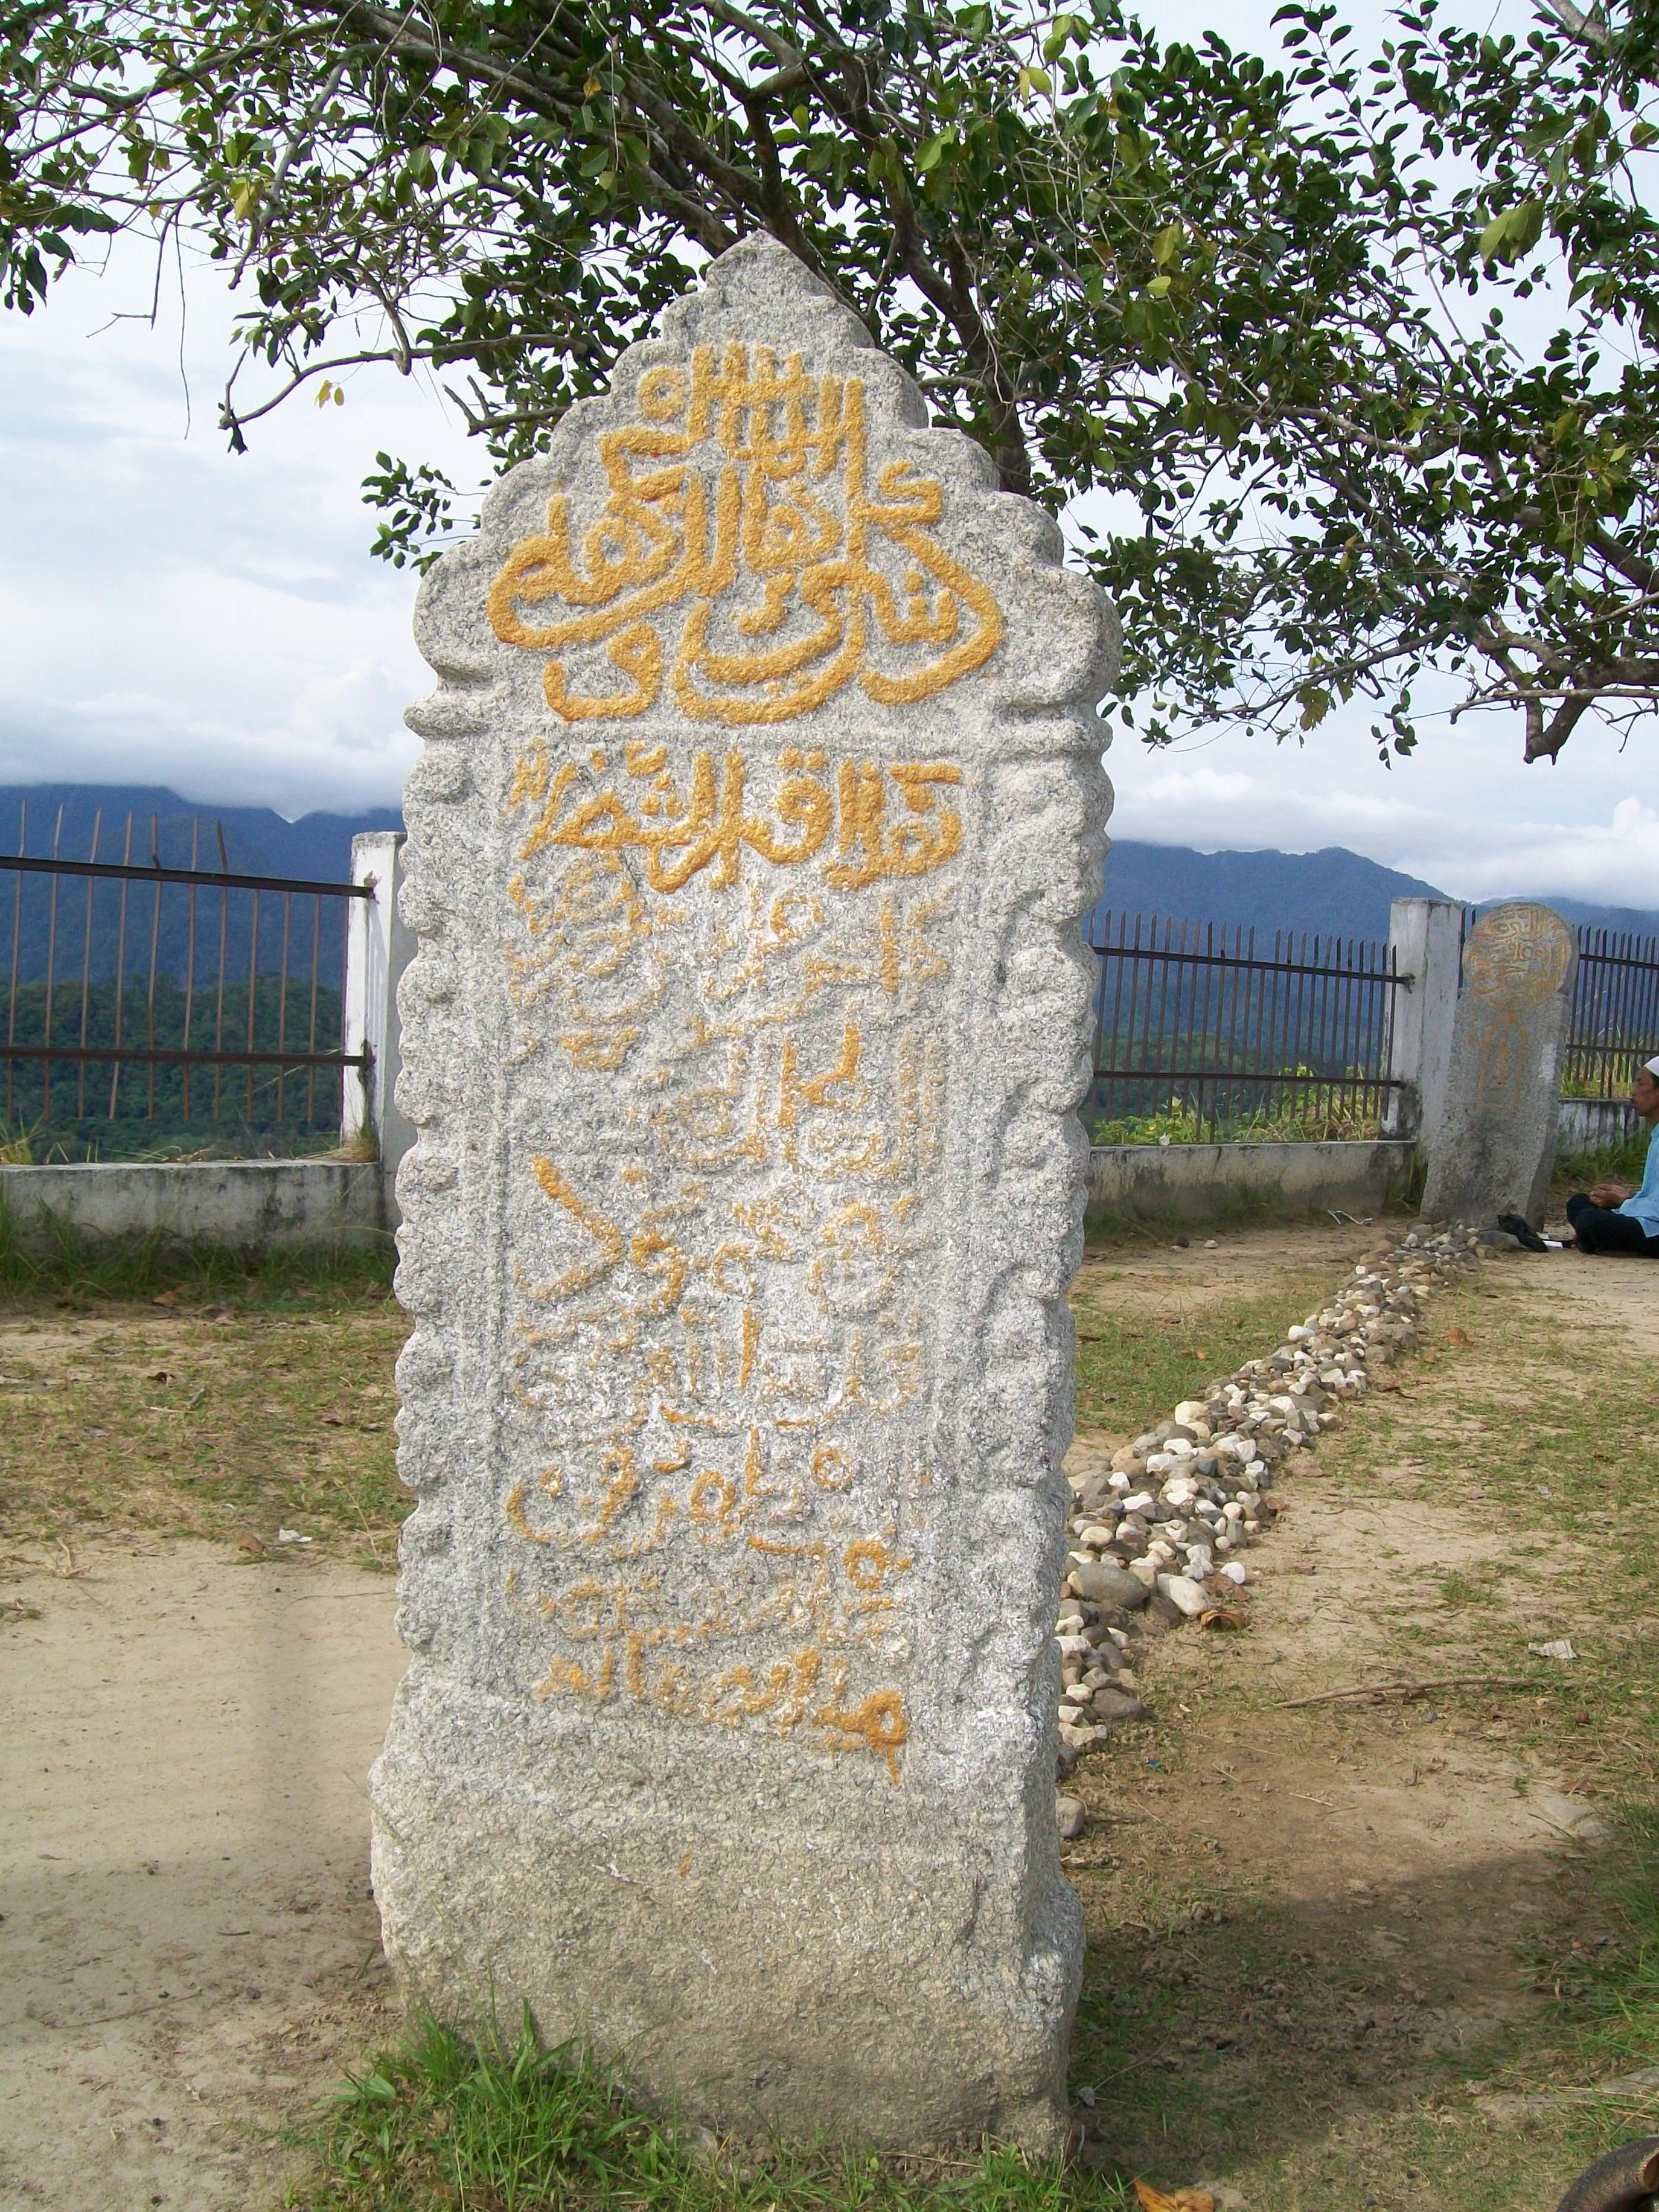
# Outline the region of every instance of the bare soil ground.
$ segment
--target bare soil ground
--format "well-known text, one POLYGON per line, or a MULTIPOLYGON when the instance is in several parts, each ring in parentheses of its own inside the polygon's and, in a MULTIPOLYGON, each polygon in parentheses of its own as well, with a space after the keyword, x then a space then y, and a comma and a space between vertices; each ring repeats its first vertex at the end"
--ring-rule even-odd
MULTIPOLYGON (((1659 2124, 1655 2091, 1571 2045, 1559 2002, 1623 1936, 1600 1875, 1616 1803, 1651 1787, 1654 1758, 1641 1577, 1609 1573, 1609 1534, 1641 1528, 1646 1484, 1624 1479, 1657 1380, 1659 1279, 1639 1265, 1561 1255, 1499 1258, 1431 1307, 1428 1356, 1395 1370, 1322 1449, 1322 1474, 1284 1486, 1289 1510, 1249 1563, 1257 1579, 1253 1624, 1244 1636, 1170 1636, 1142 1673, 1158 1723, 1126 1732, 1081 1770, 1095 1826, 1066 1856, 1089 1915, 1091 1955, 1075 2078, 1093 2098, 1091 2154, 1104 2167, 1213 2186, 1224 2204, 1295 2212, 1340 2206, 1547 2212, 1578 2166, 1609 2144, 1659 2124), (1412 1703, 1293 1704, 1341 1686, 1469 1674, 1490 1679, 1412 1703), (1527 1646, 1568 1635, 1584 1656, 1574 1663, 1540 1660, 1527 1646)), ((1161 1263, 1093 1291, 1135 1316, 1170 1295, 1161 1263)))
POLYGON ((272 1546, 284 1525, 319 1550, 390 1571, 395 1562, 395 1529, 410 1501, 395 1480, 392 1366, 408 1324, 388 1295, 318 1297, 304 1291, 276 1304, 237 1300, 184 1304, 174 1291, 145 1302, 41 1301, 0 1309, 0 1529, 12 1536, 79 1542, 88 1534, 130 1528, 234 1540, 247 1553, 272 1546))
MULTIPOLYGON (((1653 1794, 1656 1740, 1646 1651, 1659 1524, 1650 1508, 1650 1411, 1659 1366, 1659 1272, 1565 1255, 1497 1261, 1432 1306, 1428 1350, 1344 1417, 1253 1565, 1253 1624, 1237 1637, 1185 1632, 1158 1642, 1142 1675, 1157 1719, 1122 1732, 1079 1771, 1095 1820, 1067 1859, 1089 1915, 1091 1955, 1073 2068, 1094 2165, 1174 2185, 1206 2178, 1225 2207, 1259 2212, 1547 2212, 1576 2167, 1621 2136, 1659 2126, 1640 2039, 1584 2041, 1573 2008, 1627 1940, 1603 1882, 1623 1802, 1653 1794), (1285 1704, 1349 1683, 1468 1674, 1523 1680, 1526 1689, 1459 1688, 1406 1706, 1285 1704), (1526 1645, 1566 1633, 1584 1656, 1568 1666, 1537 1658, 1526 1645)), ((385 1559, 398 1517, 380 1426, 400 1326, 392 1312, 221 1316, 117 1309, 2 1315, 0 1457, 0 2203, 60 2212, 263 2212, 297 2185, 290 2124, 394 2027, 367 1885, 364 1784, 400 1668, 385 1559), (279 1525, 316 1535, 308 1552, 273 1547, 279 1525), (227 1523, 246 1548, 198 1533, 227 1523)), ((1142 1242, 1092 1254, 1078 1282, 1080 1424, 1121 1439, 1321 1303, 1377 1230, 1307 1225, 1142 1242)))
POLYGON ((292 2159, 278 2132, 389 2028, 391 2015, 367 1870, 365 1772, 379 1747, 404 1655, 392 1632, 390 1578, 324 1560, 250 1567, 227 1545, 133 1537, 94 1539, 67 1576, 62 1552, 12 1559, 0 1647, 0 2206, 66 2212, 234 2212, 276 2201, 292 2159))

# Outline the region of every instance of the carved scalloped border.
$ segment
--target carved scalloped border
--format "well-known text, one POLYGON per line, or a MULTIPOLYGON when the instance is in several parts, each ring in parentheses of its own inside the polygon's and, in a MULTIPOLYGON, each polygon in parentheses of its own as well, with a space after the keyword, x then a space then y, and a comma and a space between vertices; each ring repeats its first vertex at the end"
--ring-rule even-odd
POLYGON ((416 1323, 398 1366, 400 1476, 418 1495, 401 1543, 399 1632, 412 1650, 441 1658, 447 1639, 441 1559, 452 1537, 447 1484, 471 1455, 455 1383, 466 1235, 454 1197, 460 1173, 451 1107, 471 1050, 450 937, 466 905, 454 849, 467 842, 487 852, 498 826, 466 821, 483 803, 468 758, 469 744, 490 733, 494 683, 508 649, 471 654, 450 635, 444 602, 502 557, 504 511, 526 488, 557 481, 570 443, 603 428, 653 360, 682 357, 694 325, 759 283, 791 289, 804 351, 854 370, 877 388, 877 407, 924 446, 927 464, 1013 544, 1021 628, 1030 627, 1033 597, 1051 602, 1054 628, 1033 675, 1021 683, 994 660, 981 690, 1008 744, 1006 756, 985 762, 994 823, 982 878, 997 887, 976 925, 993 937, 1002 988, 978 1013, 975 1118, 990 1141, 972 1193, 971 1279, 960 1292, 960 1329, 978 1371, 956 1427, 974 1439, 988 1479, 975 1504, 982 1571, 957 1594, 981 1626, 961 1666, 957 1694, 981 1714, 1007 1707, 1007 1685, 1042 1677, 999 1729, 965 1732, 952 1781, 1016 1777, 1029 1814, 1052 1834, 1052 1623, 1061 1577, 1066 1503, 1060 1463, 1071 1435, 1073 1335, 1063 1293, 1081 1249, 1085 1140, 1075 1111, 1088 1086, 1092 974, 1075 925, 1095 896, 1109 798, 1091 708, 1111 678, 1116 625, 1092 583, 1062 568, 1060 532, 1038 508, 993 488, 989 460, 961 433, 929 428, 921 394, 827 289, 769 237, 748 239, 711 265, 704 287, 665 310, 659 335, 628 350, 609 393, 577 403, 556 430, 548 452, 520 465, 486 497, 479 538, 447 553, 422 585, 416 638, 441 684, 406 718, 427 743, 406 784, 402 918, 418 942, 399 989, 404 1066, 398 1101, 420 1134, 401 1165, 398 1295, 416 1323))

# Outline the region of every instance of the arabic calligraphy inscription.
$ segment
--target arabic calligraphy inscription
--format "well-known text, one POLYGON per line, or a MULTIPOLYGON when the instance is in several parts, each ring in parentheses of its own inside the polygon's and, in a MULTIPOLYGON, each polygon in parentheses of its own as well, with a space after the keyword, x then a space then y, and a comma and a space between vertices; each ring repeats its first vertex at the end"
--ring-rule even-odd
POLYGON ((800 356, 732 338, 723 346, 697 345, 688 365, 653 366, 638 381, 638 422, 600 433, 597 442, 609 492, 599 514, 579 528, 563 494, 549 498, 545 528, 515 544, 489 588, 489 618, 500 640, 547 655, 543 682, 547 704, 563 723, 635 718, 666 699, 694 722, 750 726, 788 723, 854 685, 881 705, 916 704, 986 665, 1004 635, 1003 615, 992 592, 937 540, 944 489, 900 459, 878 467, 872 488, 864 380, 833 372, 810 376, 800 356), (579 689, 573 662, 595 662, 594 689, 579 689))
POLYGON ((512 1483, 502 1513, 518 1549, 508 1574, 512 1601, 540 1617, 552 1648, 540 1696, 636 1703, 707 1724, 804 1732, 834 1748, 873 1752, 901 1779, 912 1571, 931 1523, 933 1481, 923 1433, 925 1267, 939 1242, 939 1200, 929 1182, 942 1116, 944 988, 951 975, 965 775, 950 762, 891 762, 787 746, 775 759, 696 750, 680 783, 661 745, 553 754, 538 741, 520 757, 506 802, 515 835, 507 983, 517 1020, 512 1060, 537 1133, 523 1162, 514 1281, 514 1419, 537 1472, 512 1483), (567 1085, 605 1082, 604 1115, 562 1110, 567 1085), (560 1126, 588 1133, 574 1152, 555 1150, 560 1126))

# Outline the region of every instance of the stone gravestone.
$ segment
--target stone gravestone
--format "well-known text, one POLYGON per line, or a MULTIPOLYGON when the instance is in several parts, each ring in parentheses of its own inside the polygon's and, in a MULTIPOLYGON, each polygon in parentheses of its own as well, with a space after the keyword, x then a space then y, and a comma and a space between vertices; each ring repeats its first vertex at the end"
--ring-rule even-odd
POLYGON ((1569 1031, 1577 961, 1576 933, 1553 909, 1533 902, 1515 902, 1496 906, 1477 921, 1464 945, 1447 1094, 1423 1201, 1425 1216, 1491 1228, 1500 1213, 1515 1212, 1540 1225, 1554 1157, 1562 1072, 1569 1031))
POLYGON ((726 252, 550 441, 492 489, 478 538, 445 556, 422 591, 417 635, 442 684, 410 720, 428 741, 409 782, 406 915, 420 942, 404 987, 401 1103, 420 1135, 402 1170, 402 1475, 420 1494, 404 1539, 401 1631, 414 1654, 373 1779, 374 1883, 389 1953, 411 1997, 448 2019, 534 2017, 545 2039, 586 2039, 651 2102, 732 2129, 907 2146, 996 2134, 1056 2147, 1082 1934, 1055 1841, 1053 1625, 1062 1569, 1073 1360, 1064 1291, 1079 1251, 1091 972, 1075 919, 1097 892, 1109 795, 1091 706, 1109 679, 1111 617, 1037 508, 1002 493, 970 441, 930 428, 915 386, 793 256, 758 238, 726 252))

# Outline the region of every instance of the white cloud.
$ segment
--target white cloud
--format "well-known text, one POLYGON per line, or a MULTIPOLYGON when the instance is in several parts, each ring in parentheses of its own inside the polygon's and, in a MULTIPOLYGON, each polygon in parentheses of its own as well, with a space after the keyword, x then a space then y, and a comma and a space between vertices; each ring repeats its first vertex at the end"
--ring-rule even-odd
MULTIPOLYGON (((0 781, 75 780, 168 782, 198 804, 268 802, 287 813, 394 803, 416 745, 400 721, 404 705, 432 688, 410 635, 416 581, 368 558, 373 525, 358 490, 379 447, 437 462, 465 485, 483 466, 429 384, 368 370, 349 380, 347 405, 318 410, 301 396, 254 428, 247 456, 230 457, 213 424, 228 313, 210 271, 185 335, 193 425, 187 438, 177 331, 125 325, 89 336, 125 298, 118 269, 106 289, 79 281, 36 317, 0 324, 0 459, 8 484, 8 529, 0 544, 0 781)), ((1334 717, 1302 745, 1225 734, 1161 754, 1120 739, 1107 761, 1118 794, 1115 835, 1197 847, 1300 851, 1344 844, 1460 896, 1562 895, 1659 908, 1659 784, 1643 741, 1624 750, 1605 728, 1581 725, 1559 768, 1523 766, 1517 717, 1427 723, 1415 758, 1382 767, 1361 712, 1334 717)))
POLYGON ((267 802, 287 812, 394 803, 417 744, 402 726, 403 706, 431 688, 410 633, 416 578, 374 562, 366 550, 374 526, 358 490, 380 447, 438 461, 465 484, 479 470, 431 389, 390 372, 358 377, 343 409, 291 405, 262 425, 246 456, 226 453, 210 398, 222 375, 227 311, 211 276, 190 327, 191 432, 173 333, 124 326, 88 337, 118 297, 81 280, 34 318, 0 325, 0 457, 8 478, 9 527, 0 556, 0 780, 165 781, 200 803, 267 802))
POLYGON ((1159 806, 1194 810, 1212 805, 1224 805, 1254 794, 1257 787, 1255 778, 1242 773, 1223 773, 1207 767, 1188 770, 1166 771, 1154 775, 1146 788, 1145 799, 1159 806))
POLYGON ((1522 832, 1499 861, 1474 866, 1470 877, 1476 896, 1561 896, 1647 908, 1659 907, 1659 811, 1632 794, 1617 802, 1607 823, 1582 823, 1564 830, 1540 824, 1522 832))
POLYGON ((1361 716, 1330 721, 1304 744, 1277 744, 1231 732, 1164 753, 1120 738, 1107 757, 1117 798, 1111 827, 1117 836, 1214 849, 1307 851, 1341 844, 1460 896, 1559 896, 1659 909, 1659 781, 1641 744, 1623 745, 1605 726, 1583 724, 1559 764, 1524 764, 1518 717, 1493 715, 1477 722, 1428 724, 1414 757, 1383 766, 1361 716))

